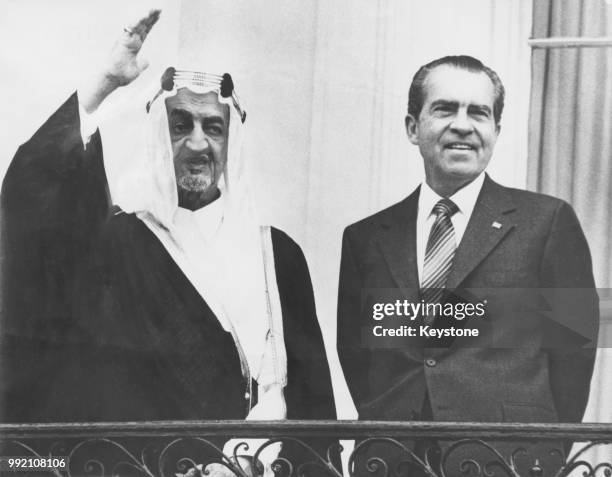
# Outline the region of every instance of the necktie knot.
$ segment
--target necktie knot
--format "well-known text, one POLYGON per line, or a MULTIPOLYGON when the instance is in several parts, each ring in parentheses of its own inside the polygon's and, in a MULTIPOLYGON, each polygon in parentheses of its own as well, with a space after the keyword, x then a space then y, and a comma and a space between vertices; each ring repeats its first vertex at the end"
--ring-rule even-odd
POLYGON ((443 198, 435 204, 432 212, 438 217, 442 215, 446 215, 450 218, 459 210, 458 206, 451 200, 447 198, 443 198))

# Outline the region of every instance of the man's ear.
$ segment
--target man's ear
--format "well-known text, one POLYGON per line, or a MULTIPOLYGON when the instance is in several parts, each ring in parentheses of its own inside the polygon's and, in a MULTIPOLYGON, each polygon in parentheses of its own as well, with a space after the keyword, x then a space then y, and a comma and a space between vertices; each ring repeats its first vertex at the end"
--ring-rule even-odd
POLYGON ((418 139, 417 122, 416 118, 409 113, 405 118, 405 126, 408 138, 412 144, 417 145, 419 143, 418 139))

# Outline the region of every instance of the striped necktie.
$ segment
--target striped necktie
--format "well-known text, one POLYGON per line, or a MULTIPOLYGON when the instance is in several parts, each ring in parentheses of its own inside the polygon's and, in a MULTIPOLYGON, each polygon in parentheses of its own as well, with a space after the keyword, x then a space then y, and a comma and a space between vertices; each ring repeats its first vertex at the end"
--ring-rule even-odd
POLYGON ((454 229, 450 218, 459 210, 456 204, 450 200, 445 198, 437 202, 432 212, 437 216, 431 229, 426 248, 421 287, 421 298, 427 303, 438 303, 442 297, 448 276, 451 269, 456 247, 454 229))

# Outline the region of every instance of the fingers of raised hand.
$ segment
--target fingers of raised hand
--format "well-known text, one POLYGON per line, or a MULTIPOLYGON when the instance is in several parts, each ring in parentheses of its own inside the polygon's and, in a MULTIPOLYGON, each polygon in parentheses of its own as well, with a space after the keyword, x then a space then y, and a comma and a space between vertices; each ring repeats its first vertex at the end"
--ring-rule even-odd
POLYGON ((143 42, 152 28, 158 20, 162 11, 158 9, 151 9, 147 15, 136 22, 124 28, 125 34, 131 39, 135 37, 139 37, 140 41, 143 42))

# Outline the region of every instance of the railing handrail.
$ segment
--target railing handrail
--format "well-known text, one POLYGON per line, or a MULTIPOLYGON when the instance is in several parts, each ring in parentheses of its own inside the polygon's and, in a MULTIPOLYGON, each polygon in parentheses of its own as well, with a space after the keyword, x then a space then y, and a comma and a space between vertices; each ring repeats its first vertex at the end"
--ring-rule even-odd
POLYGON ((191 421, 106 422, 86 423, 45 423, 23 424, 0 424, 0 439, 60 437, 65 438, 94 437, 119 437, 196 435, 217 436, 239 435, 243 437, 270 437, 287 436, 302 437, 311 436, 332 437, 342 439, 355 439, 382 436, 396 438, 426 437, 451 440, 472 438, 505 439, 511 438, 549 440, 559 439, 580 440, 608 440, 612 442, 612 423, 513 423, 390 421, 358 421, 354 420, 320 421, 289 420, 281 421, 245 421, 241 420, 213 421, 191 421))

